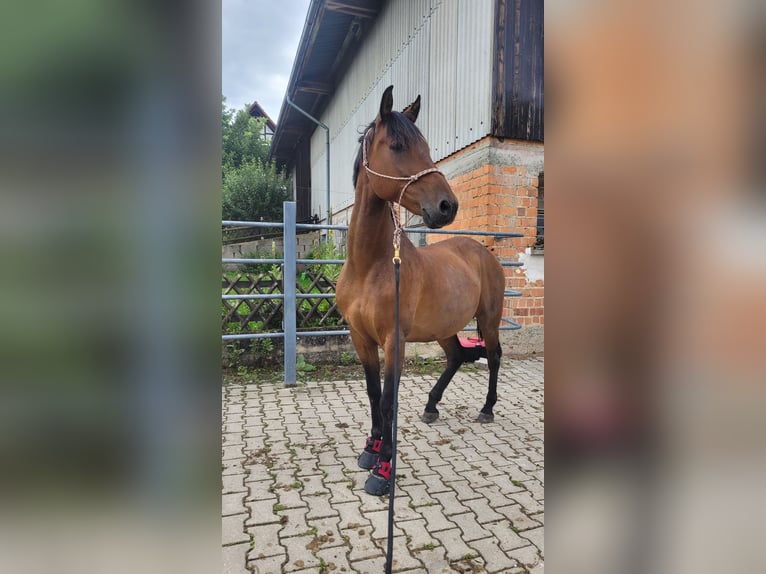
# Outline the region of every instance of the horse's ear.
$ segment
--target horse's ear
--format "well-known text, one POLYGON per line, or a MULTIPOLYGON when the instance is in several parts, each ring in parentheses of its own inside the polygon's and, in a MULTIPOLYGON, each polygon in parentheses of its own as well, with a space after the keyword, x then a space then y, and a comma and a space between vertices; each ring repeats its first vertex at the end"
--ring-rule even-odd
POLYGON ((415 123, 419 113, 420 107, 420 95, 418 95, 415 101, 402 110, 402 113, 410 119, 414 123, 415 123))
POLYGON ((391 112, 393 107, 393 98, 392 94, 393 90, 393 84, 384 91, 381 101, 379 114, 382 121, 384 121, 391 112))

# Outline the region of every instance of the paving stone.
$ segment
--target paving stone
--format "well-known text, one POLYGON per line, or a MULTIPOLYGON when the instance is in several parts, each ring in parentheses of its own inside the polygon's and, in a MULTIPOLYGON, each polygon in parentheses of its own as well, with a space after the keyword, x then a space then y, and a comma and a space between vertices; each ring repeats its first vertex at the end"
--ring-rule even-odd
POLYGON ((257 500, 259 501, 245 502, 245 506, 249 509, 249 516, 246 522, 247 526, 262 524, 276 523, 280 521, 280 517, 274 511, 275 501, 271 500, 257 500))
POLYGON ((311 496, 319 494, 329 494, 329 490, 323 483, 322 474, 312 476, 307 476, 302 478, 303 485, 301 491, 301 495, 306 496, 311 496))
MULTIPOLYGON (((364 515, 369 521, 373 529, 372 534, 373 539, 387 538, 388 529, 388 509, 379 511, 365 513, 364 515)), ((395 516, 394 525, 394 536, 404 535, 403 533, 397 525, 399 521, 395 516)))
POLYGON ((248 495, 245 500, 247 501, 264 500, 272 500, 274 504, 277 502, 277 496, 275 492, 275 482, 272 478, 268 480, 254 481, 248 481, 244 483, 248 491, 248 495))
POLYGON ((351 490, 352 482, 336 482, 327 484, 330 495, 331 504, 334 506, 339 503, 352 502, 359 504, 359 497, 351 490))
POLYGON ((486 499, 481 498, 479 499, 472 500, 468 503, 471 511, 476 514, 477 520, 480 523, 492 522, 503 519, 503 515, 500 514, 493 509, 486 499))
POLYGON ((222 497, 222 516, 228 516, 245 513, 246 511, 243 501, 245 497, 245 492, 241 493, 223 494, 222 497))
POLYGON ((283 528, 281 534, 282 537, 288 537, 307 534, 310 528, 306 516, 308 509, 304 507, 283 510, 278 513, 279 523, 283 528))
POLYGON ((426 520, 429 532, 434 533, 437 531, 450 529, 456 526, 455 522, 453 522, 444 515, 443 510, 440 505, 436 505, 420 507, 415 510, 426 520))
POLYGON ((271 556, 284 555, 285 549, 280 543, 280 532, 283 528, 281 524, 270 524, 266 525, 261 525, 247 528, 247 532, 251 537, 253 545, 248 555, 250 560, 254 560, 271 556))
POLYGON ((523 492, 515 493, 509 495, 510 500, 514 503, 521 505, 528 514, 535 514, 543 511, 544 508, 542 503, 536 500, 526 491, 523 492))
POLYGON ((328 574, 345 573, 351 572, 351 567, 346 555, 349 550, 344 546, 335 546, 337 547, 323 548, 317 552, 317 557, 327 565, 328 569, 328 574))
POLYGON ((230 475, 222 476, 222 494, 226 494, 242 492, 247 493, 248 489, 245 485, 245 474, 237 474, 235 475, 230 475))
POLYGON ((222 550, 222 570, 223 574, 251 574, 246 567, 246 556, 249 548, 249 544, 235 544, 237 545, 225 546, 222 550))
POLYGON ((236 544, 250 541, 250 536, 245 533, 245 520, 247 517, 246 514, 222 517, 222 545, 224 546, 236 544))
POLYGON ((322 466, 323 476, 323 481, 326 486, 332 483, 343 482, 349 480, 344 472, 345 468, 343 465, 336 465, 322 466))
POLYGON ((510 521, 505 520, 494 523, 485 525, 494 535, 495 539, 499 541, 499 545, 502 550, 506 552, 529 545, 529 540, 520 537, 511 527, 510 521))
POLYGON ((538 550, 534 545, 528 545, 523 547, 512 550, 507 554, 516 560, 526 568, 531 569, 543 563, 538 550))
POLYGON ((240 446, 240 447, 244 445, 244 441, 241 432, 233 432, 235 433, 225 431, 226 426, 241 426, 241 424, 237 425, 225 425, 224 429, 224 433, 222 435, 222 447, 226 448, 227 447, 240 446))
POLYGON ((375 545, 372 538, 372 529, 370 525, 363 527, 342 530, 342 535, 349 548, 348 559, 353 563, 360 560, 364 560, 379 556, 383 556, 382 550, 375 545))
POLYGON ((508 557, 500 548, 496 539, 492 538, 483 538, 485 539, 476 540, 469 543, 470 547, 484 559, 486 571, 490 573, 503 572, 507 572, 518 565, 517 561, 508 557))
POLYGON ((339 528, 339 517, 327 517, 325 518, 309 521, 310 528, 317 530, 315 536, 319 539, 315 541, 317 546, 322 548, 343 545, 345 544, 344 540, 341 535, 339 528))
POLYGON ((437 493, 433 495, 440 503, 444 513, 447 516, 464 513, 470 510, 470 508, 458 501, 456 493, 452 491, 446 491, 448 492, 437 493))
POLYGON ((449 483, 450 488, 456 493, 457 498, 460 502, 464 502, 479 498, 483 495, 472 485, 466 480, 459 480, 457 481, 453 481, 449 483))
POLYGON ((307 506, 307 500, 309 497, 304 497, 302 491, 302 487, 294 488, 291 483, 289 484, 283 484, 281 488, 276 488, 275 491, 277 495, 279 504, 285 508, 294 508, 307 506))
POLYGON ((462 533, 458 528, 451 529, 432 533, 438 539, 445 550, 447 559, 451 562, 462 559, 463 557, 474 553, 474 550, 465 543, 462 533))
POLYGON ((497 508, 496 511, 510 520, 514 527, 518 530, 527 530, 541 525, 541 523, 533 518, 524 513, 519 505, 516 504, 497 508))
POLYGON ((329 502, 330 498, 329 494, 321 494, 323 495, 311 496, 306 496, 304 500, 308 504, 309 508, 307 519, 321 518, 329 516, 338 515, 338 511, 331 506, 329 502))
POLYGON ((439 544, 438 540, 427 531, 425 519, 419 519, 397 522, 397 526, 403 530, 408 541, 408 546, 411 551, 416 551, 424 548, 429 545, 434 546, 439 544))
POLYGON ((400 489, 408 494, 411 499, 414 506, 417 507, 436 503, 439 501, 430 495, 425 485, 421 483, 401 486, 400 489))
POLYGON ((245 474, 245 469, 243 464, 244 460, 244 456, 243 458, 237 459, 222 460, 222 476, 232 475, 236 475, 245 474))
POLYGON ((287 560, 286 552, 285 554, 258 559, 248 562, 248 566, 257 574, 280 574, 284 573, 283 566, 287 560))
POLYGON ((520 532, 520 536, 527 539, 531 542, 544 554, 544 531, 543 527, 539 527, 531 530, 520 532))
POLYGON ((309 547, 313 540, 314 536, 297 536, 295 537, 283 538, 281 541, 282 545, 286 548, 288 557, 287 562, 284 566, 284 572, 291 572, 307 568, 316 568, 319 564, 319 560, 309 547))
POLYGON ((463 538, 466 542, 490 536, 490 532, 483 528, 478 522, 474 513, 468 512, 469 513, 454 515, 449 518, 463 531, 463 538))
POLYGON ((443 546, 436 546, 432 549, 425 549, 413 553, 424 566, 426 574, 453 574, 455 573, 446 557, 446 552, 443 546))
POLYGON ((361 526, 370 526, 369 520, 362 515, 360 509, 358 502, 350 502, 348 503, 344 503, 334 504, 333 506, 339 513, 339 523, 341 529, 350 528, 357 528, 361 526))
MULTIPOLYGON (((406 545, 406 538, 402 535, 395 535, 393 542, 393 549, 392 572, 399 572, 422 568, 422 564, 417 558, 412 555, 406 545)), ((374 541, 381 550, 387 550, 387 539, 374 541)))

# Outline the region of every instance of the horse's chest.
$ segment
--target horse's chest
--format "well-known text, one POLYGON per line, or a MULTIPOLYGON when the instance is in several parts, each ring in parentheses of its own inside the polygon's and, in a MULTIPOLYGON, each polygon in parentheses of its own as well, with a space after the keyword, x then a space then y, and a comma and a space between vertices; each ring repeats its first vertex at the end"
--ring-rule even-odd
POLYGON ((393 293, 388 292, 393 290, 370 277, 363 280, 351 280, 339 281, 336 294, 338 307, 347 322, 355 329, 369 332, 374 330, 389 316, 393 317, 393 293))

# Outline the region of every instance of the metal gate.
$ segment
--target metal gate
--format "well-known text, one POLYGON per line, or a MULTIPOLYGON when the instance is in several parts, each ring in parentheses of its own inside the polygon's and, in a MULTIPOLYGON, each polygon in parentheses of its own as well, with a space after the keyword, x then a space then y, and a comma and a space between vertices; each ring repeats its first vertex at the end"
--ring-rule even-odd
MULTIPOLYGON (((297 259, 296 254, 296 238, 297 230, 332 230, 347 231, 348 227, 343 225, 296 224, 296 202, 284 202, 284 223, 270 222, 222 221, 222 226, 231 226, 261 228, 281 228, 283 232, 284 258, 222 258, 223 264, 281 264, 283 287, 281 294, 222 294, 222 300, 260 299, 283 299, 283 330, 279 332, 266 332, 222 335, 222 341, 268 338, 284 338, 284 386, 294 386, 297 380, 296 357, 297 337, 307 336, 349 335, 349 329, 296 331, 296 300, 307 298, 333 298, 335 294, 321 293, 296 293, 297 264, 343 264, 345 259, 297 259)), ((497 238, 512 237, 523 237, 523 233, 513 232, 488 232, 464 230, 438 230, 419 228, 405 228, 405 233, 438 234, 480 236, 489 236, 497 238)), ((500 330, 517 330, 521 328, 520 324, 508 318, 503 318, 500 330)), ((520 262, 500 260, 501 265, 505 267, 519 267, 524 265, 520 262)), ((521 291, 505 290, 505 297, 521 296, 521 291)), ((463 331, 474 331, 476 327, 466 326, 463 331)))

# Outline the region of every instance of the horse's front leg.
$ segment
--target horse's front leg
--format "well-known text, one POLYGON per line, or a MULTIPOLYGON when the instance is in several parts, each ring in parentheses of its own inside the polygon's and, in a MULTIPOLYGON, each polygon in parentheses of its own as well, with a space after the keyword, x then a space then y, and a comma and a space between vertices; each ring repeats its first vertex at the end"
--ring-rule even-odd
POLYGON ((365 469, 372 469, 378 459, 383 431, 383 420, 380 405, 381 399, 380 366, 377 343, 356 334, 352 331, 352 340, 364 370, 371 415, 371 424, 370 435, 366 438, 365 446, 358 458, 358 466, 365 469))
MULTIPOLYGON (((381 411, 383 422, 382 442, 378 460, 365 484, 365 492, 374 495, 382 495, 388 493, 390 488, 392 448, 392 424, 394 411, 393 406, 395 380, 394 376, 395 354, 394 336, 386 342, 384 349, 385 360, 383 394, 381 400, 381 411)), ((398 367, 397 372, 401 377, 405 348, 405 336, 401 333, 399 339, 398 367)))

